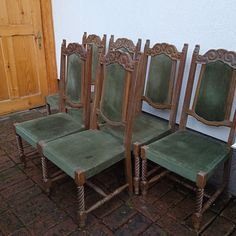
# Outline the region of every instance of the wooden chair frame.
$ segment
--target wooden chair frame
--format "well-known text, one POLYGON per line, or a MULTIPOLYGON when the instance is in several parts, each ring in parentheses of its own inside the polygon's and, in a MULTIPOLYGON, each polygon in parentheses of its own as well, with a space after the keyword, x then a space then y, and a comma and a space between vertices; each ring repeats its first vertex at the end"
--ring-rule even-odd
MULTIPOLYGON (((84 32, 82 39, 82 44, 86 50, 88 47, 88 45, 95 44, 98 48, 98 58, 100 54, 103 54, 104 56, 106 49, 106 35, 104 34, 101 40, 100 36, 93 34, 87 35, 87 32, 84 32)), ((46 101, 46 106, 47 114, 50 115, 51 113, 50 103, 49 105, 46 101)), ((59 94, 60 92, 60 81, 59 79, 59 94)), ((91 81, 91 85, 93 85, 95 83, 91 81)), ((90 50, 92 50, 91 48, 90 46, 90 50)), ((92 61, 91 62, 92 64, 92 61)))
POLYGON ((131 55, 133 59, 135 59, 140 56, 138 54, 140 53, 142 40, 140 39, 139 38, 135 46, 132 40, 125 38, 117 38, 115 42, 114 39, 114 35, 111 35, 109 42, 108 51, 113 50, 118 50, 123 48, 127 50, 127 52, 131 55))
MULTIPOLYGON (((131 143, 132 127, 133 123, 135 106, 133 105, 135 100, 135 92, 137 84, 137 70, 139 66, 139 60, 134 61, 128 53, 117 51, 111 51, 106 55, 101 56, 99 60, 99 65, 97 71, 97 78, 95 82, 95 99, 93 105, 92 121, 90 124, 90 129, 97 129, 98 125, 97 117, 100 112, 100 101, 103 88, 103 83, 106 78, 104 78, 105 66, 114 63, 119 63, 126 71, 126 79, 128 82, 125 87, 129 86, 128 87, 129 92, 127 98, 126 107, 123 106, 123 109, 127 110, 127 120, 123 121, 119 124, 125 126, 124 146, 125 148, 125 168, 127 183, 126 183, 119 187, 111 193, 105 193, 102 189, 91 182, 87 179, 85 173, 82 169, 78 168, 75 172, 75 182, 77 186, 78 202, 78 216, 79 226, 81 227, 85 226, 86 215, 90 212, 94 210, 118 194, 122 191, 127 188, 129 189, 129 193, 132 194, 133 189, 132 180, 131 155, 131 149, 130 151, 131 143), (85 183, 92 188, 101 195, 103 196, 103 199, 99 201, 89 208, 85 210, 84 187, 85 183)), ((47 164, 47 159, 43 155, 43 149, 45 144, 42 141, 38 146, 41 151, 42 157, 42 165, 45 187, 47 192, 49 192, 52 182, 58 180, 66 175, 62 172, 54 174, 53 177, 49 177, 48 173, 47 164)), ((114 124, 107 118, 110 126, 114 124)))
MULTIPOLYGON (((185 130, 188 118, 190 116, 207 125, 216 127, 220 126, 224 126, 230 129, 228 137, 227 146, 230 147, 234 141, 236 125, 236 111, 232 111, 232 106, 236 84, 236 53, 231 51, 227 51, 223 49, 213 50, 213 49, 208 51, 203 55, 199 55, 200 46, 196 45, 195 49, 192 56, 191 66, 185 96, 179 128, 181 130, 185 130), (226 108, 225 119, 222 121, 209 121, 199 116, 195 113, 196 101, 199 95, 199 90, 204 70, 207 63, 215 62, 220 61, 228 65, 233 68, 232 79, 227 101, 226 108), (194 95, 192 94, 194 81, 196 76, 196 70, 197 64, 202 65, 201 71, 198 80, 196 91, 194 95), (194 98, 192 107, 190 107, 191 97, 194 98), (231 122, 230 118, 230 114, 233 112, 233 118, 231 122)), ((142 169, 141 185, 143 197, 147 194, 148 184, 155 182, 166 176, 190 189, 196 191, 196 197, 195 212, 192 216, 193 225, 195 230, 199 231, 202 218, 202 214, 206 211, 227 186, 230 173, 230 165, 232 156, 232 152, 231 150, 224 164, 223 182, 222 185, 218 188, 214 194, 210 195, 204 192, 207 181, 207 174, 201 171, 197 174, 196 187, 189 184, 172 175, 168 170, 163 171, 162 173, 147 181, 149 174, 147 171, 147 162, 146 151, 148 146, 141 147, 142 169), (203 205, 203 197, 208 199, 203 205)))
MULTIPOLYGON (((183 77, 188 47, 188 44, 184 44, 181 52, 178 51, 175 46, 170 44, 164 43, 157 43, 150 49, 150 40, 147 40, 145 45, 144 52, 142 56, 142 67, 139 82, 137 93, 136 113, 141 112, 142 106, 143 101, 147 102, 148 104, 156 109, 166 109, 170 110, 169 120, 168 124, 173 133, 175 129, 175 124, 178 106, 183 77), (144 95, 145 91, 145 82, 147 71, 148 58, 152 56, 160 55, 163 54, 167 56, 173 60, 172 65, 171 78, 172 76, 169 91, 169 104, 159 104, 153 102, 144 95), (176 73, 176 65, 178 60, 179 62, 179 66, 177 76, 175 79, 176 73)), ((139 194, 140 182, 140 163, 141 147, 144 143, 134 142, 133 146, 135 162, 135 171, 134 184, 135 194, 139 194)))
MULTIPOLYGON (((83 116, 85 129, 89 129, 90 121, 90 93, 91 93, 90 89, 91 71, 87 68, 91 68, 91 50, 89 47, 86 51, 81 44, 75 43, 69 43, 66 47, 66 40, 63 40, 61 47, 61 53, 60 76, 60 90, 59 97, 60 95, 59 112, 66 112, 66 104, 73 108, 84 108, 83 112, 83 116), (76 104, 70 101, 68 97, 65 92, 66 88, 66 66, 67 60, 66 62, 66 57, 73 54, 79 54, 82 61, 83 61, 82 72, 82 80, 81 102, 76 104), (87 75, 85 79, 86 73, 87 75)), ((25 168, 27 165, 26 161, 26 157, 28 157, 39 151, 37 150, 31 152, 25 153, 23 149, 29 145, 23 145, 22 138, 17 134, 15 129, 16 140, 19 154, 20 161, 24 164, 25 168)), ((15 127, 18 123, 15 123, 14 126, 15 127)))

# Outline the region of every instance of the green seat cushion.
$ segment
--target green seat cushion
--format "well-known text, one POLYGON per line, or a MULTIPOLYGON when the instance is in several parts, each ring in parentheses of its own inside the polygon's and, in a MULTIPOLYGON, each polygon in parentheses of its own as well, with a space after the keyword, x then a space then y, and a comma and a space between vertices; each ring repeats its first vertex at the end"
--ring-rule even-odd
POLYGON ((201 170, 206 173, 208 178, 212 175, 214 170, 224 161, 229 153, 230 149, 226 144, 222 142, 209 137, 202 134, 191 132, 193 131, 184 130, 186 131, 178 131, 148 145, 147 154, 147 158, 152 161, 164 167, 169 170, 182 176, 192 181, 196 181, 197 175, 201 170))
POLYGON ((50 109, 57 109, 58 111, 59 107, 59 94, 54 94, 52 95, 46 96, 46 103, 50 105, 50 109))
MULTIPOLYGON (((132 133, 132 143, 137 142, 141 143, 142 144, 146 144, 162 137, 170 133, 171 131, 168 125, 168 122, 164 120, 150 114, 143 112, 141 112, 136 116, 132 133)), ((124 129, 118 126, 116 127, 110 127, 106 125, 102 126, 101 125, 101 130, 103 130, 112 134, 112 135, 121 139, 123 139, 124 131, 124 129)))
POLYGON ((70 116, 65 113, 58 113, 52 115, 28 121, 23 122, 18 124, 16 124, 16 133, 29 143, 34 147, 36 147, 37 143, 38 142, 42 140, 46 142, 59 138, 66 135, 80 131, 84 129, 83 123, 78 122, 70 116))
POLYGON ((47 143, 43 150, 44 156, 52 162, 67 174, 73 178, 74 178, 76 170, 81 169, 85 171, 86 179, 96 174, 114 164, 124 158, 124 147, 121 141, 106 133, 99 130, 87 130, 81 132, 69 135, 47 143))

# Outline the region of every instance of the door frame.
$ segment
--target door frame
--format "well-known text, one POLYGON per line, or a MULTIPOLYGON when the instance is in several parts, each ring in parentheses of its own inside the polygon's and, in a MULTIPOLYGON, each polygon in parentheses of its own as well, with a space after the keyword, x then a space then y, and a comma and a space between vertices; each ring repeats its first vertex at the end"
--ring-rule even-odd
POLYGON ((51 94, 58 92, 58 78, 56 60, 55 43, 54 28, 53 24, 52 5, 52 1, 50 0, 40 0, 41 11, 41 15, 43 34, 43 40, 44 44, 45 54, 46 67, 47 75, 48 93, 51 94))

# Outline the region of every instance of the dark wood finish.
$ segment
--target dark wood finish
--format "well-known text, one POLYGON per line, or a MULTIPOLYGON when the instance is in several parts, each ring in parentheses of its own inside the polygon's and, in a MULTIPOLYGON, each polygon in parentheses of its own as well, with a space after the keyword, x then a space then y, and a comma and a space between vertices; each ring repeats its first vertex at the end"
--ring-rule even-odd
MULTIPOLYGON (((229 146, 231 146, 235 136, 236 122, 236 112, 232 110, 232 105, 235 91, 235 87, 236 53, 228 51, 222 49, 216 50, 210 50, 203 55, 199 55, 200 46, 196 45, 192 57, 191 65, 185 96, 180 124, 179 129, 185 129, 187 121, 189 115, 194 117, 199 121, 207 125, 214 126, 226 126, 230 128, 227 144, 229 146), (234 69, 233 72, 231 84, 227 99, 225 119, 226 120, 218 122, 214 121, 208 121, 203 118, 198 116, 195 112, 195 108, 198 95, 199 97, 200 84, 202 80, 205 69, 207 63, 215 62, 216 61, 220 61, 230 66, 234 69), (193 97, 193 85, 196 78, 196 69, 198 63, 202 66, 199 76, 196 90, 194 96, 193 104, 191 108, 190 107, 191 98, 193 97), (233 120, 229 120, 232 111, 234 115, 233 120)), ((230 166, 232 155, 232 150, 231 150, 224 164, 223 183, 216 191, 213 195, 206 194, 204 191, 207 183, 207 178, 206 173, 202 172, 198 172, 196 183, 196 187, 193 187, 190 185, 169 174, 166 175, 175 181, 182 184, 186 187, 196 191, 196 197, 195 212, 192 216, 192 219, 195 230, 198 231, 200 227, 203 213, 207 210, 216 199, 224 190, 227 186, 229 178, 230 166), (204 196, 209 199, 205 202, 203 200, 204 196)), ((147 185, 152 182, 158 180, 164 176, 169 171, 165 171, 158 175, 158 176, 151 179, 147 180, 147 174, 146 151, 149 146, 144 146, 141 148, 142 166, 142 186, 143 184, 142 193, 145 196, 147 193, 147 185)))

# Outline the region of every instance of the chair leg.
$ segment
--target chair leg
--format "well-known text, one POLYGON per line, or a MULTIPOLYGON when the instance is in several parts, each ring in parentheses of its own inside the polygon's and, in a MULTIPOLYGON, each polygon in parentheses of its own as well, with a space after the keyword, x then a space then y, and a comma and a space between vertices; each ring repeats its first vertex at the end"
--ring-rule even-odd
POLYGON ((78 215, 79 227, 82 228, 85 226, 86 218, 85 206, 84 193, 84 187, 83 185, 81 186, 77 186, 78 202, 78 215))
POLYGON ((24 167, 26 167, 26 158, 24 152, 23 144, 22 142, 22 138, 17 134, 16 133, 16 138, 17 146, 19 154, 20 161, 24 164, 24 167))
POLYGON ((137 143, 135 143, 134 146, 134 152, 135 166, 135 170, 134 185, 134 190, 136 195, 140 194, 139 193, 140 179, 140 163, 139 148, 140 145, 137 143))
POLYGON ((144 198, 147 194, 148 187, 147 174, 147 163, 146 152, 146 148, 145 146, 141 148, 141 155, 142 161, 142 165, 141 172, 142 170, 141 177, 141 192, 144 198))
POLYGON ((193 225, 195 230, 198 231, 200 228, 202 217, 202 209, 203 203, 204 189, 198 188, 196 194, 196 195, 195 212, 192 217, 192 219, 193 225))
POLYGON ((229 182, 230 172, 231 164, 232 156, 232 152, 231 151, 229 155, 230 155, 228 159, 225 161, 224 166, 223 180, 223 184, 226 184, 226 188, 225 188, 226 190, 229 182))
POLYGON ((51 181, 48 176, 48 173, 47 160, 43 155, 41 158, 42 170, 43 180, 45 187, 45 191, 48 195, 50 194, 51 182, 51 181))
POLYGON ((50 106, 47 102, 46 105, 46 107, 47 115, 51 115, 51 111, 50 106))
POLYGON ((192 219, 193 225, 195 230, 198 231, 199 231, 201 223, 203 211, 202 212, 203 206, 204 188, 205 188, 206 182, 206 174, 203 172, 199 172, 197 176, 197 188, 198 186, 196 193, 195 213, 193 214, 192 219))

